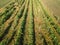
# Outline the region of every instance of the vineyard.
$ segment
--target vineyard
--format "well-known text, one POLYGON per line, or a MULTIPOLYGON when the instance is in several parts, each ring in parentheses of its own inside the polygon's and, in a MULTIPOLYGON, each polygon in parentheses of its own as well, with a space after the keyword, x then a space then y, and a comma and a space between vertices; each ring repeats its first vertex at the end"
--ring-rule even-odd
POLYGON ((0 45, 60 45, 60 11, 59 13, 60 9, 60 1, 58 0, 14 0, 10 1, 10 0, 5 3, 1 0, 0 7, 0 45))

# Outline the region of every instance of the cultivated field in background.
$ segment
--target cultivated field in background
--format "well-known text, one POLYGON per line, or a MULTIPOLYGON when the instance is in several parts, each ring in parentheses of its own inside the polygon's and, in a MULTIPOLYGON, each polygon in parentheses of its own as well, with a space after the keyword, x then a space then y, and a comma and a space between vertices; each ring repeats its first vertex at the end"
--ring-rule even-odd
POLYGON ((60 1, 58 0, 0 0, 0 45, 60 45, 60 1))

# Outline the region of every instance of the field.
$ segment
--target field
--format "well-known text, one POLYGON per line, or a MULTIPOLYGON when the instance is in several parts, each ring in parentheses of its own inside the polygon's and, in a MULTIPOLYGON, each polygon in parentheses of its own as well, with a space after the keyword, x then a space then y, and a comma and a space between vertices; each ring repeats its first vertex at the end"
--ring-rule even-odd
POLYGON ((8 4, 8 3, 13 1, 14 0, 10 1, 12 0, 0 0, 0 8, 8 4))
POLYGON ((4 0, 3 1, 1 0, 0 0, 1 4, 0 2, 0 45, 60 45, 60 1, 58 0, 14 0, 10 1, 12 0, 6 0, 8 1, 4 0))

